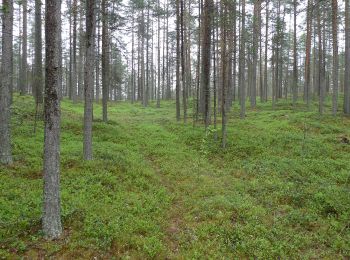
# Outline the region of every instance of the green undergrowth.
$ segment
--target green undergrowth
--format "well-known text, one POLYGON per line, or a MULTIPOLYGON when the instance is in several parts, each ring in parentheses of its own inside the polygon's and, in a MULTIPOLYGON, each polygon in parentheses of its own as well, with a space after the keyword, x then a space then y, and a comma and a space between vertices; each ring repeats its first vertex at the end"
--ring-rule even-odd
MULTIPOLYGON (((111 103, 109 107, 109 122, 104 124, 101 119, 101 106, 95 104, 93 134, 94 160, 88 163, 82 160, 82 131, 83 103, 74 104, 68 100, 62 101, 61 148, 61 189, 64 232, 62 239, 52 242, 43 240, 40 228, 42 193, 43 123, 39 119, 36 134, 33 133, 35 113, 32 97, 22 97, 15 95, 12 111, 12 144, 15 163, 8 167, 0 166, 0 258, 31 258, 54 257, 66 259, 84 258, 127 259, 178 258, 182 259, 253 258, 325 258, 332 259, 350 256, 350 120, 340 115, 336 117, 329 115, 330 103, 326 107, 327 114, 320 116, 315 105, 309 113, 300 101, 294 110, 289 102, 281 101, 273 111, 270 103, 258 105, 256 109, 248 109, 246 120, 239 119, 238 103, 231 109, 229 116, 227 149, 220 148, 221 132, 212 127, 206 134, 200 122, 194 128, 190 117, 187 124, 175 122, 175 105, 173 101, 162 102, 161 108, 157 109, 153 101, 148 108, 125 102, 111 103)), ((222 123, 218 117, 218 127, 222 123)))

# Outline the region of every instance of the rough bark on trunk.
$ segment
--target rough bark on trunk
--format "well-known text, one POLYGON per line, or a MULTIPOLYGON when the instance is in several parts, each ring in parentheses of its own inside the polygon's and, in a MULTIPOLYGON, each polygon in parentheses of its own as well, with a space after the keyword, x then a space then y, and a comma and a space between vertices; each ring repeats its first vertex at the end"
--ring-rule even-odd
POLYGON ((2 18, 2 59, 0 89, 0 164, 11 164, 13 160, 12 155, 10 139, 10 91, 11 87, 12 67, 13 36, 13 0, 3 0, 2 3, 3 7, 2 18))
POLYGON ((245 103, 246 99, 245 88, 245 58, 246 60, 245 53, 245 0, 242 0, 242 15, 241 30, 240 55, 239 59, 240 59, 239 63, 240 68, 239 70, 240 76, 240 80, 239 84, 240 88, 240 108, 241 106, 240 116, 243 120, 245 117, 245 109, 246 111, 245 103))
POLYGON ((337 14, 338 16, 338 5, 337 0, 332 0, 332 24, 333 44, 333 91, 332 108, 332 112, 334 116, 337 114, 338 100, 338 92, 339 68, 338 47, 338 19, 337 14))
POLYGON ((298 92, 298 79, 297 60, 297 31, 296 33, 297 27, 297 0, 294 0, 293 7, 294 5, 294 32, 293 39, 294 37, 293 43, 294 41, 293 52, 294 56, 293 61, 293 107, 297 106, 296 105, 298 92))
POLYGON ((46 46, 46 67, 45 90, 45 123, 44 146, 44 199, 42 224, 44 236, 49 239, 57 239, 62 233, 62 229, 60 211, 60 130, 60 103, 58 94, 59 72, 59 44, 59 21, 61 13, 61 0, 46 0, 45 30, 46 46))
POLYGON ((43 102, 43 88, 42 55, 42 34, 41 29, 42 31, 41 10, 41 4, 42 6, 41 0, 35 0, 35 53, 34 64, 35 62, 34 69, 34 86, 33 90, 35 90, 35 99, 37 104, 39 104, 43 102))
POLYGON ((350 0, 346 0, 345 3, 345 64, 344 85, 344 112, 348 117, 350 114, 350 0))
POLYGON ((202 55, 202 59, 201 88, 203 89, 204 97, 203 96, 204 102, 204 120, 206 130, 209 126, 210 122, 210 65, 211 43, 211 23, 213 8, 213 0, 205 0, 203 10, 203 22, 202 49, 203 50, 202 55))
POLYGON ((27 0, 23 0, 22 2, 23 12, 23 23, 22 48, 22 60, 21 64, 20 83, 20 94, 24 96, 27 92, 27 0))
POLYGON ((109 53, 108 32, 108 22, 107 5, 106 0, 102 0, 101 8, 102 14, 102 96, 103 118, 103 122, 107 122, 108 118, 107 117, 107 107, 109 82, 109 53))
POLYGON ((180 57, 181 53, 180 52, 180 37, 181 39, 180 30, 180 0, 176 0, 176 117, 177 121, 180 121, 180 62, 181 64, 180 57))
POLYGON ((92 131, 93 109, 93 102, 94 72, 94 52, 95 30, 95 0, 86 0, 86 41, 85 45, 86 47, 86 52, 85 54, 86 58, 84 70, 84 94, 85 98, 84 113, 84 140, 83 144, 84 160, 92 160, 93 156, 92 149, 92 131))

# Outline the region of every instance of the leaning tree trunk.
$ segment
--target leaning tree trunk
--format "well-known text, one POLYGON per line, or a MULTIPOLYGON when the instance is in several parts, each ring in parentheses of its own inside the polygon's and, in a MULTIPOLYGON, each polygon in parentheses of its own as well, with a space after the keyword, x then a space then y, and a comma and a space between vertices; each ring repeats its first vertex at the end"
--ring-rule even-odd
POLYGON ((83 145, 84 159, 87 160, 92 160, 93 157, 92 152, 92 131, 93 109, 93 104, 94 70, 94 52, 95 30, 95 0, 86 0, 86 44, 85 42, 86 50, 86 58, 84 72, 84 94, 85 98, 84 113, 84 141, 83 145))
POLYGON ((13 35, 13 0, 3 0, 2 3, 3 7, 2 20, 2 59, 0 89, 0 164, 12 164, 12 154, 10 140, 10 91, 11 87, 12 67, 13 35))
POLYGON ((45 120, 44 155, 44 199, 42 223, 44 236, 49 239, 57 239, 62 233, 62 229, 60 211, 60 170, 59 166, 60 162, 60 104, 58 92, 59 90, 59 51, 60 47, 59 36, 59 25, 61 17, 61 0, 46 0, 45 32, 46 44, 46 70, 45 93, 45 120))

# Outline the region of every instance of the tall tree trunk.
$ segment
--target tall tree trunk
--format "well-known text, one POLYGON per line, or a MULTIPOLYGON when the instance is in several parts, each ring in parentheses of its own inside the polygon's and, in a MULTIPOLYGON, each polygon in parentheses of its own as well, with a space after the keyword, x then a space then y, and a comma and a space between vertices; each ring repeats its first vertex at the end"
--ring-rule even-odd
MULTIPOLYGON (((213 109, 214 117, 214 140, 217 141, 217 136, 218 138, 217 131, 217 64, 216 66, 217 58, 217 50, 218 40, 217 42, 218 36, 218 25, 215 21, 215 17, 213 16, 212 22, 213 30, 213 38, 212 42, 213 42, 212 46, 213 46, 212 50, 213 54, 213 99, 214 105, 213 109)), ((215 13, 219 12, 218 11, 218 7, 216 2, 215 4, 215 13)))
POLYGON ((108 118, 107 117, 107 108, 109 81, 109 55, 108 24, 108 20, 107 5, 106 0, 102 0, 101 8, 102 14, 102 90, 103 94, 102 92, 103 120, 105 122, 107 122, 108 118))
POLYGON ((180 44, 181 37, 180 32, 180 0, 176 0, 176 117, 177 121, 180 121, 180 65, 181 61, 180 44))
POLYGON ((95 27, 95 0, 86 0, 86 44, 85 42, 86 50, 86 58, 84 72, 84 93, 85 97, 84 114, 84 141, 83 145, 84 157, 85 160, 92 160, 93 156, 92 149, 92 131, 93 109, 93 104, 94 70, 94 61, 95 55, 94 56, 95 27))
MULTIPOLYGON (((157 56, 158 60, 158 73, 157 90, 157 108, 160 108, 160 94, 161 86, 160 82, 161 78, 161 70, 160 53, 160 38, 161 33, 160 24, 160 14, 158 11, 157 18, 158 36, 158 52, 157 56)), ((158 6, 158 10, 160 10, 160 1, 158 0, 157 4, 158 6)), ((164 68, 163 70, 163 75, 164 73, 164 68)), ((164 54, 163 52, 163 56, 164 58, 164 54)), ((164 65, 164 62, 163 63, 164 65)), ((164 83, 164 80, 163 81, 164 83)))
POLYGON ((184 21, 184 0, 180 0, 180 6, 181 12, 180 10, 181 36, 181 77, 182 87, 183 101, 182 99, 183 104, 184 122, 185 124, 187 120, 187 97, 186 90, 187 92, 186 85, 186 71, 185 61, 186 57, 185 56, 186 51, 185 48, 185 40, 184 38, 186 34, 185 30, 186 30, 185 24, 184 21))
POLYGON ((230 59, 227 54, 227 21, 228 17, 227 12, 227 8, 226 3, 221 3, 221 63, 222 61, 221 70, 222 77, 221 82, 221 96, 222 94, 221 103, 222 126, 222 147, 225 148, 226 146, 227 133, 226 126, 226 107, 227 95, 226 97, 228 84, 227 76, 228 78, 229 74, 227 73, 229 65, 227 64, 230 59))
POLYGON ((210 122, 210 71, 211 37, 211 22, 213 10, 213 0, 205 0, 203 10, 203 22, 202 49, 203 51, 202 56, 202 60, 201 87, 204 93, 204 119, 206 131, 208 129, 210 122))
POLYGON ((240 75, 240 84, 239 82, 240 88, 240 105, 241 107, 240 116, 243 120, 245 117, 246 110, 245 103, 246 99, 245 82, 245 58, 246 60, 245 53, 245 33, 246 35, 245 28, 245 0, 242 0, 242 15, 241 30, 240 51, 240 58, 239 56, 240 62, 240 67, 239 71, 240 75))
POLYGON ((73 102, 76 102, 77 100, 77 56, 77 10, 78 12, 77 0, 73 0, 73 5, 72 9, 73 15, 73 29, 72 27, 73 33, 73 38, 72 60, 73 58, 72 65, 72 94, 73 102))
POLYGON ((46 0, 45 30, 46 46, 46 67, 45 90, 45 123, 44 146, 44 199, 42 223, 44 236, 49 239, 55 239, 61 236, 62 232, 60 209, 60 121, 60 103, 58 95, 59 71, 58 72, 59 62, 59 37, 59 25, 61 17, 61 0, 46 0))
POLYGON ((198 41, 197 61, 197 74, 196 93, 196 106, 195 118, 194 122, 196 122, 198 121, 199 113, 199 109, 200 103, 199 105, 200 91, 200 84, 201 78, 200 74, 201 70, 201 39, 202 35, 201 30, 202 30, 201 26, 202 20, 202 0, 199 0, 198 3, 198 7, 199 19, 198 24, 199 22, 198 29, 198 41))
POLYGON ((264 93, 263 98, 264 102, 267 102, 268 96, 268 43, 269 25, 269 1, 267 1, 266 6, 266 18, 265 31, 266 29, 265 36, 265 55, 264 74, 264 85, 263 89, 264 93))
POLYGON ((350 114, 350 0, 345 0, 345 64, 344 85, 344 111, 345 115, 349 116, 350 114))
POLYGON ((135 61, 134 56, 135 51, 134 48, 135 44, 134 35, 134 23, 135 25, 134 18, 134 8, 132 8, 132 24, 131 28, 132 36, 132 46, 131 63, 131 68, 132 66, 131 75, 131 103, 133 104, 135 100, 135 72, 134 65, 135 61))
MULTIPOLYGON (((72 100, 73 100, 73 61, 72 63, 73 58, 73 54, 72 47, 73 43, 72 38, 72 11, 70 11, 69 14, 69 99, 72 100)), ((71 0, 67 0, 67 7, 72 8, 72 2, 71 0)))
POLYGON ((304 94, 304 98, 307 104, 308 109, 310 109, 311 103, 311 53, 312 23, 312 4, 313 0, 308 0, 307 11, 307 27, 306 48, 305 69, 305 79, 304 94))
POLYGON ((41 0, 35 0, 35 59, 34 64, 35 69, 34 74, 34 79, 35 99, 37 104, 41 104, 43 101, 43 81, 42 60, 42 34, 41 29, 42 31, 41 11, 41 7, 42 3, 41 0))
POLYGON ((253 28, 253 57, 252 76, 251 81, 252 79, 252 84, 251 95, 250 99, 251 107, 254 108, 256 107, 256 103, 257 77, 257 72, 258 52, 258 44, 260 32, 260 22, 261 4, 261 0, 256 0, 254 3, 254 7, 253 28))
MULTIPOLYGON (((100 41, 101 37, 100 28, 100 20, 101 15, 100 14, 100 10, 98 10, 97 15, 98 18, 97 27, 95 30, 97 30, 97 40, 96 57, 96 61, 95 59, 96 65, 96 86, 95 97, 96 103, 99 103, 100 97, 100 41)), ((98 6, 99 6, 100 9, 100 3, 98 6)))
POLYGON ((23 12, 23 24, 22 49, 22 60, 21 65, 20 84, 20 91, 21 95, 23 95, 27 93, 27 0, 22 0, 23 12))
POLYGON ((318 73, 319 91, 320 89, 319 96, 319 111, 321 115, 323 114, 324 110, 324 72, 323 67, 324 69, 323 62, 323 54, 322 47, 323 49, 322 42, 322 35, 321 16, 321 9, 320 5, 322 0, 318 0, 318 14, 317 18, 318 38, 318 52, 319 62, 318 73))
POLYGON ((297 52, 297 31, 296 33, 297 27, 297 0, 294 0, 293 6, 294 8, 294 38, 293 55, 294 53, 293 62, 293 107, 297 106, 296 105, 298 92, 298 79, 297 60, 298 59, 297 52))
MULTIPOLYGON (((79 22, 79 47, 78 66, 78 99, 81 100, 83 99, 84 87, 84 66, 83 61, 84 63, 85 47, 85 38, 83 26, 83 8, 81 5, 80 9, 79 22)), ((81 3, 82 6, 85 3, 81 3)))
POLYGON ((338 92, 339 68, 338 47, 338 5, 337 0, 332 0, 332 24, 333 44, 333 89, 332 110, 333 114, 335 117, 337 113, 338 101, 338 92))
POLYGON ((171 85, 170 68, 170 63, 169 46, 169 36, 168 38, 169 30, 169 9, 168 0, 165 2, 167 3, 166 16, 166 56, 167 64, 166 68, 167 72, 167 90, 166 99, 171 99, 171 85))
POLYGON ((13 71, 12 69, 13 37, 13 0, 2 0, 2 6, 3 10, 2 15, 2 59, 0 89, 0 164, 12 164, 12 155, 10 137, 10 99, 11 79, 13 71))
POLYGON ((149 57, 149 36, 150 18, 150 6, 149 0, 148 0, 147 5, 147 22, 146 41, 146 83, 143 94, 143 106, 146 107, 148 106, 149 92, 149 75, 150 69, 149 62, 150 58, 149 57))

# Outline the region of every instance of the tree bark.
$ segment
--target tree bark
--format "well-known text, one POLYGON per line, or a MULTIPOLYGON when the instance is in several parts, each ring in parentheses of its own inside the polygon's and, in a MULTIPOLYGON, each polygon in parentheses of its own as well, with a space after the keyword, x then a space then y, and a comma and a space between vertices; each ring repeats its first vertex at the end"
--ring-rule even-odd
POLYGON ((46 46, 46 70, 45 93, 45 120, 44 155, 44 199, 42 223, 44 236, 49 239, 55 239, 61 236, 62 230, 60 211, 60 130, 60 103, 58 94, 59 72, 59 45, 61 44, 59 41, 59 19, 61 19, 61 0, 46 0, 45 30, 46 46))
POLYGON ((180 0, 176 0, 176 117, 177 121, 180 121, 180 62, 181 64, 180 55, 181 57, 180 48, 180 37, 181 39, 180 30, 180 0))
POLYGON ((22 0, 23 14, 23 23, 22 48, 22 60, 21 64, 20 83, 20 94, 24 96, 27 92, 27 0, 22 0))
POLYGON ((77 100, 77 56, 76 58, 77 50, 77 4, 77 0, 73 0, 73 5, 72 9, 73 15, 73 29, 72 27, 73 33, 73 38, 72 45, 73 43, 72 50, 72 60, 73 58, 72 65, 72 87, 71 85, 72 91, 72 96, 73 102, 76 102, 77 100))
POLYGON ((294 8, 294 38, 293 43, 294 41, 293 52, 294 55, 293 60, 293 107, 297 106, 296 105, 298 93, 298 77, 297 60, 298 56, 297 55, 297 31, 296 33, 297 27, 297 0, 294 0, 293 6, 294 8))
POLYGON ((101 8, 102 14, 102 93, 103 91, 102 96, 103 118, 103 122, 107 122, 108 119, 107 114, 107 107, 109 82, 109 51, 108 30, 108 20, 107 5, 106 0, 102 0, 101 8))
POLYGON ((2 16, 2 59, 0 89, 0 164, 12 164, 12 154, 10 138, 10 91, 11 87, 12 67, 13 38, 13 0, 2 0, 3 9, 2 16))
POLYGON ((41 7, 42 3, 41 0, 35 0, 35 56, 34 60, 35 66, 34 64, 35 69, 34 74, 34 81, 35 99, 37 104, 39 104, 43 102, 43 81, 42 60, 42 34, 41 29, 42 31, 41 11, 41 7))
POLYGON ((253 57, 252 76, 251 81, 252 79, 252 86, 250 99, 251 107, 254 108, 256 107, 256 103, 257 77, 257 72, 258 52, 258 42, 260 33, 260 29, 259 27, 260 23, 261 1, 262 0, 256 0, 254 3, 254 7, 253 28, 253 57))
POLYGON ((246 109, 245 104, 246 99, 245 82, 245 58, 246 60, 245 53, 245 4, 245 0, 242 0, 242 17, 241 32, 240 53, 240 58, 239 56, 240 62, 240 67, 239 71, 240 75, 240 83, 239 81, 240 89, 240 105, 241 109, 240 114, 241 119, 245 118, 246 109))
POLYGON ((86 0, 86 55, 85 53, 86 58, 84 72, 84 94, 85 98, 84 115, 84 141, 83 145, 84 157, 85 160, 92 160, 93 156, 92 149, 92 131, 93 109, 93 104, 94 70, 94 52, 95 44, 94 46, 95 36, 95 9, 96 5, 95 0, 86 0))
POLYGON ((344 111, 345 115, 349 116, 350 114, 350 0, 346 0, 345 3, 345 64, 344 85, 344 111))
POLYGON ((306 46, 305 71, 305 79, 304 94, 304 98, 307 104, 308 109, 310 109, 311 103, 311 74, 310 76, 311 68, 311 53, 312 23, 312 4, 313 0, 308 0, 307 11, 307 29, 306 46))
POLYGON ((332 0, 332 24, 333 44, 333 89, 332 108, 332 112, 335 117, 337 113, 338 101, 338 94, 339 68, 338 47, 338 5, 337 0, 332 0))

